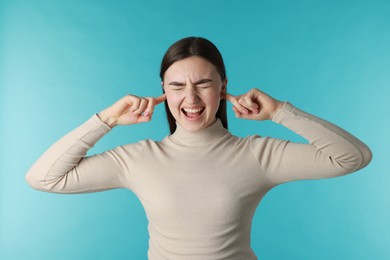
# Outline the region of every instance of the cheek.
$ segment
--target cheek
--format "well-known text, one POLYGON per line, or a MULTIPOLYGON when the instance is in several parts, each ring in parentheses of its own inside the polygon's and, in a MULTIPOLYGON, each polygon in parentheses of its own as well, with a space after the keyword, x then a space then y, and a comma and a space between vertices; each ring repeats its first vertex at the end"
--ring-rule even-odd
POLYGON ((165 92, 168 104, 169 107, 172 113, 178 108, 182 99, 182 97, 176 93, 168 91, 165 92))
POLYGON ((220 93, 214 92, 210 93, 209 93, 203 97, 203 100, 207 105, 211 107, 215 107, 217 109, 219 107, 220 99, 220 93))

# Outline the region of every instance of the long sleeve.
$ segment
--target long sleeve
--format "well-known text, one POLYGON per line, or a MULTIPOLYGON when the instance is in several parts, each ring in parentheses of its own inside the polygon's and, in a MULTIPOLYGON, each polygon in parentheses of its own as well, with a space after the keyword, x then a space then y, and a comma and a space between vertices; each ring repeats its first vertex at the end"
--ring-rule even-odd
POLYGON ((109 150, 101 154, 85 157, 88 150, 93 147, 96 142, 112 129, 99 119, 97 115, 95 115, 80 126, 63 137, 54 144, 35 162, 26 175, 26 180, 31 187, 43 191, 58 193, 81 193, 98 191, 116 188, 123 188, 127 185, 126 179, 130 166, 128 160, 124 160, 128 155, 127 151, 121 147, 109 150))
POLYGON ((372 160, 372 154, 368 146, 352 135, 339 127, 331 123, 303 111, 295 107, 286 101, 284 106, 275 113, 272 120, 276 123, 281 124, 308 140, 309 144, 294 143, 289 141, 272 138, 263 138, 253 137, 251 141, 252 150, 261 167, 271 181, 276 184, 295 180, 306 179, 319 179, 339 176, 356 171, 366 166, 372 160))

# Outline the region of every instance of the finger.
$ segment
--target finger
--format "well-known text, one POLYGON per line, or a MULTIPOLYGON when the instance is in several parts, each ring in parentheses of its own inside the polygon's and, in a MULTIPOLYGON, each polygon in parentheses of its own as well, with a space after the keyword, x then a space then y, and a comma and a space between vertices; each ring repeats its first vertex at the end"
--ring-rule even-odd
POLYGON ((238 111, 236 107, 233 106, 232 108, 234 112, 236 117, 239 118, 243 115, 238 111))
POLYGON ((142 114, 145 118, 146 117, 151 116, 153 113, 155 107, 156 101, 156 99, 154 98, 146 98, 148 102, 147 105, 146 109, 145 110, 142 114))
POLYGON ((244 96, 243 100, 245 101, 246 107, 250 110, 255 113, 258 113, 259 110, 257 109, 259 108, 258 104, 255 103, 250 96, 244 96))
POLYGON ((226 93, 225 94, 225 99, 232 103, 232 104, 240 113, 244 113, 244 114, 248 113, 248 110, 238 102, 238 97, 236 97, 230 94, 226 93))
POLYGON ((131 106, 133 104, 134 100, 138 98, 138 97, 128 94, 126 95, 121 99, 125 102, 125 103, 131 106))
POLYGON ((234 111, 236 117, 239 118, 248 119, 250 115, 249 112, 245 113, 243 113, 240 111, 235 107, 233 107, 233 111, 234 111))
POLYGON ((166 99, 166 94, 164 94, 160 96, 155 98, 155 105, 157 105, 165 101, 166 99))
POLYGON ((233 102, 231 100, 236 97, 226 92, 223 94, 223 98, 224 98, 230 102, 233 102))
POLYGON ((240 112, 244 114, 248 114, 250 110, 248 108, 248 104, 247 106, 245 99, 244 101, 243 97, 241 97, 236 101, 241 105, 242 109, 241 107, 240 112))
POLYGON ((137 110, 140 104, 141 100, 141 99, 137 97, 132 97, 134 98, 129 99, 129 102, 130 106, 129 111, 133 112, 137 110))
POLYGON ((166 95, 164 94, 156 98, 146 98, 148 102, 147 106, 145 110, 142 114, 142 115, 148 117, 146 116, 151 116, 153 114, 155 106, 165 101, 166 99, 166 95))
POLYGON ((142 123, 151 121, 151 115, 145 116, 144 116, 141 115, 137 117, 137 123, 142 123))
POLYGON ((148 103, 147 99, 143 98, 140 101, 138 108, 135 108, 137 109, 132 112, 137 115, 138 115, 145 111, 146 108, 148 103))

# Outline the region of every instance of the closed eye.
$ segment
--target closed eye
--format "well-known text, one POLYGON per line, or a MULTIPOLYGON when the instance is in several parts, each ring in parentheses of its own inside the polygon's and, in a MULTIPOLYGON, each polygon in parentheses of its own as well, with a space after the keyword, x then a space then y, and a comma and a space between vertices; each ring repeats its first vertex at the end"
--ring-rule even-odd
POLYGON ((171 87, 169 88, 175 91, 180 90, 182 90, 185 86, 185 84, 180 82, 177 82, 173 81, 175 82, 170 82, 168 85, 171 87))
MULTIPOLYGON (((197 88, 204 89, 208 88, 212 86, 212 80, 210 79, 201 79, 201 80, 194 82, 194 84, 197 88)), ((186 83, 174 81, 173 81, 168 84, 169 85, 171 89, 175 91, 184 89, 186 85, 186 83)))
POLYGON ((202 79, 196 82, 195 83, 198 88, 204 89, 208 88, 212 86, 212 80, 210 79, 202 79))
POLYGON ((204 85, 213 81, 210 79, 205 78, 207 79, 202 79, 194 83, 196 85, 204 85))
POLYGON ((178 91, 184 89, 184 87, 176 86, 175 87, 171 87, 171 90, 176 91, 178 91))

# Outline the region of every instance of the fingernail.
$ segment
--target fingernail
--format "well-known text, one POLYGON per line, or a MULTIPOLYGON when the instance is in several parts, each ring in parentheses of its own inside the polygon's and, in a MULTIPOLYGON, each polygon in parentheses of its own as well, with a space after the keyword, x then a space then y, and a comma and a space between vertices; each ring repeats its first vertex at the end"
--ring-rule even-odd
POLYGON ((145 112, 147 113, 142 113, 143 116, 147 117, 149 114, 150 113, 145 112))

